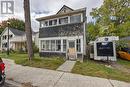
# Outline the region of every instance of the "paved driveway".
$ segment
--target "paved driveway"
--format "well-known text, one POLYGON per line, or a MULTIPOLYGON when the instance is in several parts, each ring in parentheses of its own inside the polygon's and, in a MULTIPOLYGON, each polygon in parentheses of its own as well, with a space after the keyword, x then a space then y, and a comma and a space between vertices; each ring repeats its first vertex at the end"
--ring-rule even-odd
POLYGON ((26 83, 31 82, 32 84, 32 85, 40 87, 130 87, 130 83, 123 82, 114 80, 110 80, 101 78, 86 76, 76 74, 61 72, 52 70, 36 68, 26 66, 16 65, 13 61, 8 59, 4 59, 4 61, 6 65, 6 74, 7 78, 9 78, 17 82, 22 83, 26 83))

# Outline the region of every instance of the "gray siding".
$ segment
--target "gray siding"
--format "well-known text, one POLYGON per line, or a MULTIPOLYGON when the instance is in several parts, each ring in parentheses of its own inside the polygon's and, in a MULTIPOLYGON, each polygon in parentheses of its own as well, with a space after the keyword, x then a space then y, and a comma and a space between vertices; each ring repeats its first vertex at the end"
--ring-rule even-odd
POLYGON ((51 37, 55 37, 70 36, 74 36, 83 35, 83 23, 76 23, 72 24, 68 24, 59 26, 51 27, 40 28, 39 33, 39 37, 42 38, 51 37))

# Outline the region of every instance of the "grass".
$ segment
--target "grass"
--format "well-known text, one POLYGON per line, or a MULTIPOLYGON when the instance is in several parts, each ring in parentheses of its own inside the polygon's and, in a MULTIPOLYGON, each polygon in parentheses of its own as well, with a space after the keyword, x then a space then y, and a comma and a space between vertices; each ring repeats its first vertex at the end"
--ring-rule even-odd
POLYGON ((32 61, 29 61, 28 59, 28 55, 26 54, 20 54, 16 53, 10 54, 8 57, 5 53, 1 53, 0 56, 0 57, 5 58, 11 59, 15 61, 16 64, 19 64, 25 66, 29 66, 33 67, 42 68, 56 70, 60 65, 64 63, 64 62, 63 58, 56 57, 46 58, 39 57, 39 55, 37 54, 35 54, 35 59, 34 57, 32 61))
POLYGON ((98 77, 110 79, 118 80, 123 81, 130 82, 130 74, 128 73, 123 72, 116 69, 110 68, 105 66, 104 64, 98 63, 94 61, 90 60, 87 60, 82 63, 78 62, 77 62, 74 67, 72 71, 72 73, 75 73, 84 75, 98 77))
POLYGON ((130 61, 126 60, 125 60, 118 58, 118 59, 117 63, 123 65, 125 68, 130 69, 130 61))

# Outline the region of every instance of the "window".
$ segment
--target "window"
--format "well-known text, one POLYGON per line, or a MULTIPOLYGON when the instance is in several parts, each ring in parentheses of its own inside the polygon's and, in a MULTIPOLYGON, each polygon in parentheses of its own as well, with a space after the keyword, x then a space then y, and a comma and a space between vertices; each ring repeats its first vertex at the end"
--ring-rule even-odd
POLYGON ((41 50, 46 51, 61 51, 61 40, 42 40, 41 43, 41 50))
POLYGON ((52 21, 52 25, 57 25, 57 19, 56 19, 52 21))
POLYGON ((70 17, 70 22, 73 23, 77 23, 81 22, 81 15, 75 15, 70 17))
POLYGON ((63 40, 63 51, 66 51, 66 40, 63 40))
POLYGON ((52 20, 50 20, 49 23, 49 25, 52 25, 52 20))
POLYGON ((3 35, 2 39, 4 40, 5 39, 3 35))
POLYGON ((51 40, 51 51, 55 51, 55 40, 51 40))
POLYGON ((61 51, 61 40, 56 40, 56 51, 61 51))
POLYGON ((44 24, 46 26, 48 26, 48 21, 45 21, 44 24))
POLYGON ((64 17, 66 18, 60 18, 59 20, 59 24, 64 24, 68 23, 68 17, 64 17))
POLYGON ((6 34, 4 39, 6 40, 8 36, 6 36, 6 34))
POLYGON ((77 45, 76 49, 77 47, 77 52, 81 52, 81 40, 79 39, 76 40, 77 45))
POLYGON ((42 50, 46 50, 46 41, 42 40, 44 41, 41 41, 41 46, 42 50))
POLYGON ((10 40, 13 36, 14 35, 9 35, 10 40))
POLYGON ((7 43, 3 43, 2 46, 3 47, 7 48, 5 47, 7 47, 7 43))
POLYGON ((8 39, 7 38, 7 36, 5 35, 1 38, 4 40, 8 39))
POLYGON ((46 43, 46 51, 49 51, 49 40, 47 40, 46 43))
POLYGON ((41 27, 45 27, 48 26, 48 21, 41 21, 41 27))

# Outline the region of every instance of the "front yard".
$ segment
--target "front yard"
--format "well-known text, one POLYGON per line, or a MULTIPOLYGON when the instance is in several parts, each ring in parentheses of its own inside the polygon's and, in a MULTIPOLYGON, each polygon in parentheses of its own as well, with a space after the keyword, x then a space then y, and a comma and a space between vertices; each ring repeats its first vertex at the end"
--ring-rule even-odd
POLYGON ((128 69, 130 69, 130 61, 119 59, 118 59, 117 63, 123 66, 128 69))
MULTIPOLYGON (((107 67, 103 64, 92 60, 87 60, 83 62, 84 63, 77 62, 74 67, 72 71, 72 73, 82 74, 83 75, 92 76, 104 78, 118 80, 123 81, 130 82, 130 73, 124 72, 118 69, 111 67, 107 67)), ((120 60, 118 61, 117 60, 117 64, 118 62, 120 63, 125 66, 130 67, 129 64, 130 66, 130 61, 128 62, 127 62, 124 60, 120 60)))
POLYGON ((28 60, 28 58, 27 54, 21 54, 15 53, 11 54, 8 56, 4 53, 0 53, 0 57, 5 58, 11 59, 15 61, 16 64, 19 64, 25 66, 29 66, 33 67, 42 68, 56 70, 60 65, 64 63, 64 62, 63 58, 56 57, 48 58, 43 58, 38 56, 40 55, 36 54, 35 53, 35 58, 31 61, 28 60))
MULTIPOLYGON (((104 63, 100 63, 96 61, 90 60, 85 60, 83 63, 79 62, 77 62, 72 70, 72 73, 83 74, 81 75, 91 76, 104 78, 118 80, 123 81, 130 82, 130 72, 126 72, 120 69, 113 67, 106 67, 104 63)), ((39 55, 37 54, 35 54, 35 58, 31 61, 28 60, 27 54, 21 54, 15 53, 11 54, 8 56, 4 53, 0 53, 0 57, 5 58, 6 58, 14 60, 16 64, 19 64, 25 66, 29 66, 33 67, 42 68, 56 70, 59 66, 65 62, 63 59, 63 58, 56 57, 46 58, 39 57, 39 55)), ((130 61, 123 60, 121 59, 117 59, 119 60, 115 63, 119 64, 124 67, 128 69, 129 71, 130 69, 130 61)))

